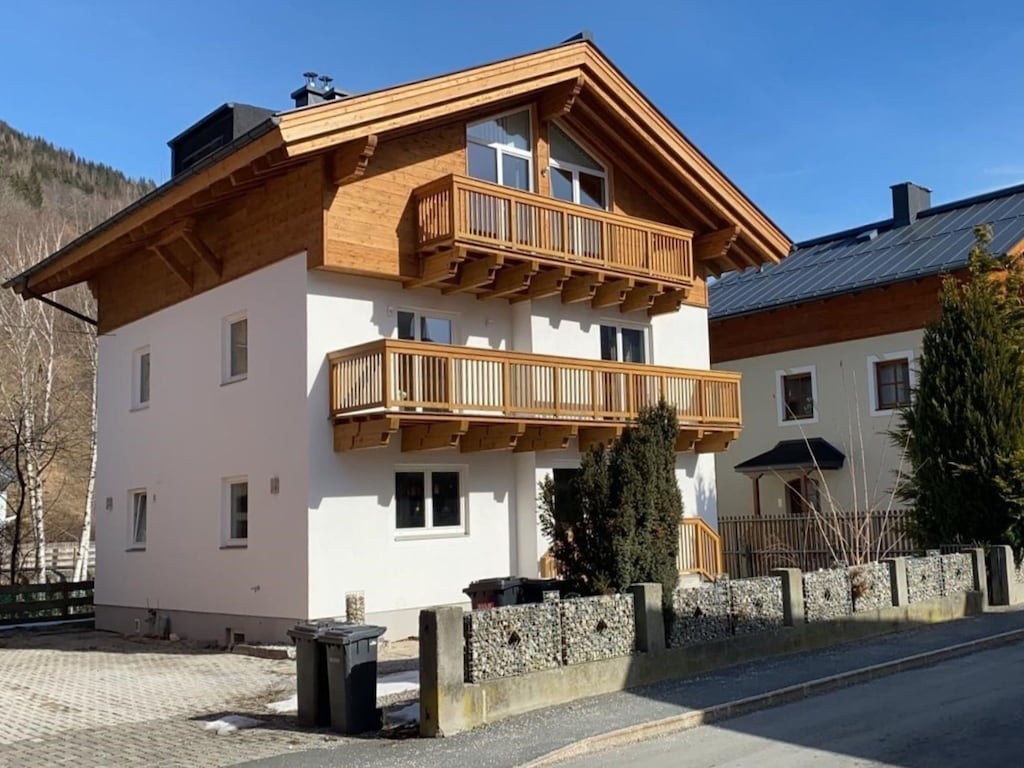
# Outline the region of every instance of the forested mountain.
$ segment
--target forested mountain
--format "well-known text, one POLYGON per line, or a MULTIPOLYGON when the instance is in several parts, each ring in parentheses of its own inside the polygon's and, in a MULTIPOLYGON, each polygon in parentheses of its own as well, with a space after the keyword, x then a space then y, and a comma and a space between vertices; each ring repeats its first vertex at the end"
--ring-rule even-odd
MULTIPOLYGON (((18 477, 7 493, 6 509, 0 509, 0 528, 0 574, 9 579, 29 565, 37 578, 46 576, 34 567, 44 541, 78 540, 88 528, 94 436, 95 329, 37 301, 24 302, 10 291, 0 291, 0 461, 18 477)), ((111 167, 83 159, 40 138, 24 135, 0 120, 0 282, 24 270, 155 187, 151 180, 131 179, 111 167)), ((83 285, 54 297, 90 316, 95 316, 94 300, 83 285)))

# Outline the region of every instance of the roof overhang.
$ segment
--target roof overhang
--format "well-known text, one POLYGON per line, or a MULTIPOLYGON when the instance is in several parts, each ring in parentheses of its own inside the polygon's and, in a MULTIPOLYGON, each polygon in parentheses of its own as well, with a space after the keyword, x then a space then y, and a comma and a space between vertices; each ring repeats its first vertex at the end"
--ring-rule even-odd
POLYGON ((846 455, 822 437, 781 441, 771 449, 734 466, 736 472, 749 475, 759 475, 768 473, 824 471, 842 469, 846 455))
POLYGON ((230 197, 238 196, 271 175, 322 154, 348 155, 378 138, 413 131, 495 106, 538 99, 547 117, 563 117, 576 127, 586 125, 647 170, 658 189, 650 194, 700 226, 694 254, 704 271, 716 275, 729 268, 777 262, 787 254, 791 244, 783 232, 650 103, 590 41, 584 40, 417 82, 279 113, 190 171, 176 177, 40 263, 3 284, 26 296, 28 291, 47 293, 86 279, 121 256, 139 249, 165 229, 230 197))

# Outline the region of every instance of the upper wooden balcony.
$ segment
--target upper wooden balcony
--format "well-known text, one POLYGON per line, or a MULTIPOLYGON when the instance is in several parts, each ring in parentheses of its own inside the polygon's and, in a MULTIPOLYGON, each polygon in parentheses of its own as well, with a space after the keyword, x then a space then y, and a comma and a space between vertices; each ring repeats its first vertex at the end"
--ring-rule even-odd
POLYGON ((720 452, 737 436, 741 426, 740 374, 550 356, 388 339, 330 353, 330 414, 334 424, 335 451, 387 445, 393 433, 401 430, 403 451, 458 447, 464 452, 501 449, 521 451, 562 449, 575 437, 581 451, 617 436, 646 407, 664 400, 676 409, 680 425, 677 451, 720 452))
POLYGON ((560 294, 564 303, 590 301, 595 308, 619 306, 622 311, 646 310, 652 314, 675 311, 695 283, 691 231, 542 196, 457 175, 448 175, 413 191, 417 214, 416 252, 421 258, 421 275, 407 284, 411 287, 433 285, 445 292, 465 291, 513 300, 534 299, 560 294))

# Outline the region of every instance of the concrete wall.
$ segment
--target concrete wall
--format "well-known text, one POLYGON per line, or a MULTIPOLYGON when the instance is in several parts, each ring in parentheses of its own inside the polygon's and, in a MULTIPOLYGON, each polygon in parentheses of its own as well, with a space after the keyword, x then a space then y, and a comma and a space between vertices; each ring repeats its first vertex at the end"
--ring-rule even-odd
POLYGON ((172 612, 203 630, 206 637, 222 638, 225 627, 247 631, 230 617, 303 618, 306 614, 306 491, 307 485, 305 359, 304 355, 306 256, 299 254, 122 327, 99 338, 98 447, 95 523, 97 544, 96 598, 99 627, 132 631, 135 618, 147 619, 146 607, 172 612), (249 537, 245 548, 223 548, 223 478, 242 475, 249 480, 249 537), (241 310, 248 314, 248 378, 222 386, 222 319, 241 310), (132 410, 133 353, 148 346, 151 357, 151 397, 147 408, 132 410), (146 549, 130 548, 130 489, 145 489, 148 495, 146 549), (271 478, 278 478, 280 493, 271 494, 271 478))
MULTIPOLYGON (((896 423, 893 413, 872 411, 873 382, 869 360, 909 351, 918 357, 923 332, 914 331, 731 361, 714 366, 743 373, 741 388, 744 422, 743 432, 726 453, 717 455, 718 507, 721 517, 753 515, 752 481, 734 470, 734 465, 768 450, 781 440, 821 437, 838 447, 848 458, 842 470, 824 472, 824 479, 838 508, 849 511, 867 509, 870 504, 886 505, 901 454, 884 433, 896 423), (779 424, 778 371, 814 366, 817 407, 816 419, 779 424)), ((761 514, 787 514, 784 479, 768 474, 760 480, 761 514)), ((821 502, 827 506, 824 487, 821 502)), ((911 361, 911 377, 916 367, 911 361)))

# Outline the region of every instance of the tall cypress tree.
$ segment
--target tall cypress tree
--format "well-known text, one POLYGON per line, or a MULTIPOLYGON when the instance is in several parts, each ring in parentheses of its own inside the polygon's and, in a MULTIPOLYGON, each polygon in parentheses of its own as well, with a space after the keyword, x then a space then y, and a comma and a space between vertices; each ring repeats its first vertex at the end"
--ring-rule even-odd
POLYGON ((568 579, 583 593, 598 594, 619 591, 636 582, 657 582, 663 585, 663 601, 668 605, 677 584, 678 525, 684 511, 675 473, 675 446, 678 424, 674 410, 663 402, 656 407, 644 410, 635 426, 628 427, 610 447, 593 449, 581 458, 581 469, 572 484, 573 509, 555 509, 555 483, 549 475, 540 485, 540 512, 542 531, 552 543, 551 552, 568 579))
POLYGON ((1006 540, 1020 503, 1021 453, 1024 448, 1024 380, 1019 271, 998 261, 990 254, 991 229, 986 226, 975 228, 976 241, 969 258, 967 282, 947 276, 940 292, 941 317, 925 330, 915 398, 904 410, 892 436, 901 449, 904 445, 912 473, 898 495, 913 505, 913 523, 919 542, 927 546, 960 543, 1000 543, 1006 540))

